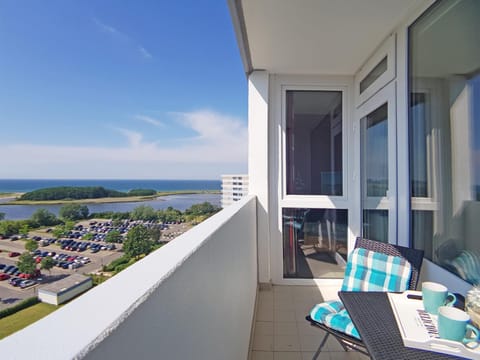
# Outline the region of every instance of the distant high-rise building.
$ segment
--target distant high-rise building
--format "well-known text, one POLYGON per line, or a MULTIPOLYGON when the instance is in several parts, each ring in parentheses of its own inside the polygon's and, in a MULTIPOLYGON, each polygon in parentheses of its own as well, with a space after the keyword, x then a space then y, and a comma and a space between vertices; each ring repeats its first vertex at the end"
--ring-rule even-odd
POLYGON ((222 175, 222 198, 221 202, 222 208, 224 208, 236 201, 240 200, 243 196, 248 194, 249 181, 248 180, 248 175, 222 175))

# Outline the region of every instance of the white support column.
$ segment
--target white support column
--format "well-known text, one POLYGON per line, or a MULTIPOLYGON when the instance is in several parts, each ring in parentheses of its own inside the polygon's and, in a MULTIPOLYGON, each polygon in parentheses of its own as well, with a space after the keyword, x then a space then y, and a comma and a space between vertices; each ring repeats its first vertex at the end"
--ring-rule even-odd
POLYGON ((260 284, 271 284, 271 271, 269 221, 269 211, 268 206, 269 201, 268 167, 269 161, 268 146, 269 146, 268 137, 269 74, 265 71, 254 71, 249 75, 248 94, 248 132, 249 136, 248 159, 249 187, 249 193, 257 196, 257 244, 258 266, 258 280, 260 284))

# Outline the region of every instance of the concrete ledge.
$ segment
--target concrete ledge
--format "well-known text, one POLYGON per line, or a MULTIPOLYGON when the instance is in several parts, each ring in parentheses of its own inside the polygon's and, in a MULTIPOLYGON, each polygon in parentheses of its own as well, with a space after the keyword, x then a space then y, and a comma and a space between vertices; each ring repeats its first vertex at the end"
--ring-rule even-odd
POLYGON ((163 358, 173 359, 200 358, 214 358, 246 359, 257 284, 256 243, 256 197, 249 196, 215 215, 160 249, 45 318, 18 332, 0 341, 0 352, 3 357, 11 359, 76 359, 85 357, 108 359, 131 358, 156 358, 161 353, 163 358), (176 341, 172 340, 172 334, 181 336, 176 341))

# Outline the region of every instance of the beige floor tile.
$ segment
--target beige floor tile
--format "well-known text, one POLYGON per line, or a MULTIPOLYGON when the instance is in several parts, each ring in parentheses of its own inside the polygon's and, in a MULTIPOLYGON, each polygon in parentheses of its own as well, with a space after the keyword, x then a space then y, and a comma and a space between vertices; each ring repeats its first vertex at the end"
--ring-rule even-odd
POLYGON ((274 321, 277 322, 283 322, 288 321, 295 322, 296 320, 295 312, 292 310, 286 310, 278 309, 274 309, 274 321))
POLYGON ((273 286, 273 290, 274 294, 286 294, 284 293, 292 294, 293 290, 296 287, 294 286, 279 286, 275 285, 277 286, 273 286))
MULTIPOLYGON (((302 360, 312 360, 315 353, 316 352, 301 352, 302 356, 302 360)), ((327 352, 323 352, 325 353, 321 353, 318 357, 317 360, 330 360, 330 354, 327 352)))
POLYGON ((274 321, 273 308, 272 306, 265 305, 267 306, 261 305, 257 308, 256 320, 259 321, 274 321))
POLYGON ((326 343, 326 348, 329 350, 327 351, 338 352, 345 352, 343 347, 342 346, 333 336, 329 336, 329 337, 326 343))
POLYGON ((308 301, 301 302, 299 301, 295 302, 294 309, 295 310, 300 310, 306 312, 304 313, 309 313, 311 309, 315 306, 316 303, 310 300, 308 301))
POLYGON ((274 360, 302 360, 300 352, 274 352, 274 360))
POLYGON ((316 287, 315 286, 312 290, 312 298, 315 300, 320 300, 317 302, 321 302, 325 301, 323 299, 322 293, 320 288, 316 287))
POLYGON ((330 360, 358 360, 358 353, 354 351, 344 352, 346 351, 341 351, 339 352, 329 352, 330 356, 330 360))
POLYGON ((296 321, 302 321, 302 320, 306 321, 306 316, 309 315, 309 310, 300 309, 296 309, 295 312, 295 317, 296 321))
POLYGON ((290 310, 294 310, 296 307, 296 305, 293 299, 288 297, 282 297, 275 297, 274 301, 273 302, 274 309, 290 310))
MULTIPOLYGON (((322 330, 310 325, 304 318, 315 304, 323 301, 321 289, 315 286, 308 287, 302 286, 273 286, 270 291, 259 291, 257 306, 257 315, 252 345, 251 360, 265 360, 288 359, 304 360, 312 358, 320 343, 324 334, 322 330)), ((356 352, 345 352, 341 346, 334 338, 330 338, 319 358, 321 360, 366 360, 369 359, 356 352)))
POLYGON ((274 304, 273 300, 262 300, 257 303, 257 309, 260 308, 267 308, 272 309, 274 308, 274 304))
POLYGON ((274 360, 273 353, 274 352, 260 351, 252 351, 251 353, 250 360, 274 360))
POLYGON ((253 343, 252 350, 257 351, 273 351, 273 336, 271 335, 260 335, 256 334, 258 335, 254 335, 254 339, 253 343))
POLYGON ((295 335, 274 335, 273 345, 274 347, 274 351, 300 351, 300 346, 299 339, 297 334, 293 334, 295 335))
POLYGON ((258 294, 258 298, 261 299, 269 300, 273 300, 274 291, 259 291, 258 294))
POLYGON ((292 293, 285 292, 281 292, 279 293, 274 293, 273 299, 274 303, 285 302, 291 302, 293 305, 294 301, 292 293))
POLYGON ((275 322, 273 326, 273 329, 274 335, 297 335, 299 334, 296 322, 275 322))
POLYGON ((255 324, 254 334, 263 335, 274 335, 274 329, 273 322, 259 321, 258 320, 255 324))
POLYGON ((319 339, 323 337, 323 334, 325 334, 325 332, 317 327, 310 325, 310 323, 306 320, 305 319, 297 321, 297 327, 300 335, 314 335, 318 337, 319 339))
MULTIPOLYGON (((311 351, 316 352, 322 340, 322 336, 312 335, 300 335, 300 346, 302 351, 311 351)), ((323 349, 324 352, 328 351, 327 347, 325 345, 323 349)))
POLYGON ((297 287, 293 289, 292 293, 294 298, 301 298, 305 297, 307 298, 311 298, 313 294, 313 287, 303 286, 301 287, 297 287))
POLYGON ((357 356, 358 360, 367 360, 371 359, 370 357, 361 353, 357 353, 357 356))

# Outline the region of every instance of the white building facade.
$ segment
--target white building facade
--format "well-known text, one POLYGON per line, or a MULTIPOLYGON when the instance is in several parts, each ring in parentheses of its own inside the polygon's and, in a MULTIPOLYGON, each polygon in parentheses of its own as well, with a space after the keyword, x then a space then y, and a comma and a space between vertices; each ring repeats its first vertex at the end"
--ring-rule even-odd
POLYGON ((425 250, 424 274, 462 292, 480 280, 480 228, 475 220, 480 214, 480 165, 478 159, 480 136, 480 42, 473 38, 480 32, 480 2, 467 0, 413 1, 358 1, 352 2, 308 1, 304 2, 237 0, 230 3, 245 71, 249 80, 249 162, 250 192, 257 195, 259 204, 258 246, 260 282, 278 284, 331 284, 342 276, 346 258, 357 236, 425 250), (467 259, 474 265, 464 266, 467 259))
POLYGON ((248 179, 248 175, 242 174, 235 175, 222 175, 222 198, 221 203, 222 209, 232 204, 248 194, 249 184, 248 179))

